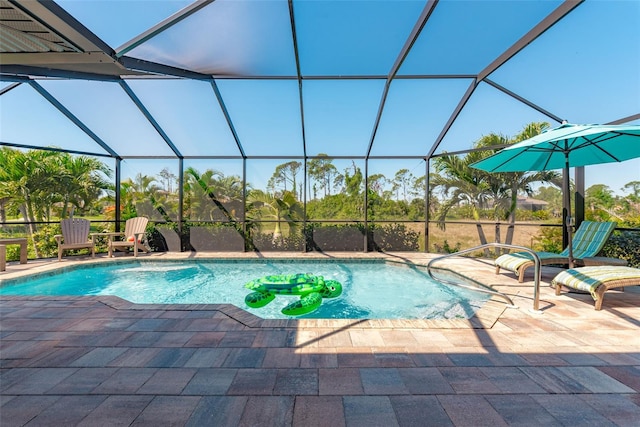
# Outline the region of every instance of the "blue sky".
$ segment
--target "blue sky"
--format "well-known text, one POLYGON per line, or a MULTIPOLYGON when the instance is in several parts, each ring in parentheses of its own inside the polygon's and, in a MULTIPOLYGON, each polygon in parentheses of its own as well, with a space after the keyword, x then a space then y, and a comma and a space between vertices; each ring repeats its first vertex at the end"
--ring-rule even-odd
MULTIPOLYGON (((640 113, 640 1, 588 0, 489 76, 491 80, 571 123, 604 123, 640 113)), ((129 51, 128 55, 209 73, 238 72, 272 75, 296 75, 287 1, 217 1, 166 31, 129 51)), ((301 72, 306 76, 349 75, 387 75, 424 5, 424 1, 294 1, 301 72)), ((558 1, 512 1, 441 1, 398 71, 398 75, 435 74, 476 75, 562 2, 558 1)), ((267 181, 259 165, 284 163, 287 156, 301 156, 303 151, 298 84, 296 80, 221 80, 216 82, 246 153, 250 156, 284 156, 282 161, 248 161, 248 178, 267 181)), ((366 153, 385 83, 384 79, 342 80, 303 80, 306 148, 309 155, 362 156, 366 153)), ((131 80, 127 82, 183 154, 198 156, 238 156, 238 149, 209 82, 131 80)), ((425 155, 471 82, 470 78, 426 79, 395 79, 391 85, 371 152, 372 156, 425 155)), ((124 156, 169 155, 173 153, 116 84, 101 82, 47 81, 40 84, 93 129, 99 137, 124 156)), ((104 154, 104 150, 71 124, 29 87, 22 87, 3 95, 1 141, 56 146, 104 154), (32 126, 34 120, 47 126, 32 126)), ((486 83, 479 84, 436 152, 469 149, 477 139, 491 132, 513 137, 530 121, 556 122, 486 83)), ((117 51, 138 35, 190 4, 185 1, 149 0, 127 1, 74 0, 57 2, 117 51)), ((617 192, 628 181, 640 180, 640 159, 618 164, 587 167, 587 186, 601 182, 617 192)), ((396 170, 405 167, 417 175, 423 172, 423 161, 416 160, 377 162, 375 168, 391 178, 396 170)), ((156 174, 162 162, 127 159, 122 172, 156 174)), ((241 174, 241 161, 185 161, 234 174, 241 174)), ((164 162, 177 173, 177 161, 164 162)))

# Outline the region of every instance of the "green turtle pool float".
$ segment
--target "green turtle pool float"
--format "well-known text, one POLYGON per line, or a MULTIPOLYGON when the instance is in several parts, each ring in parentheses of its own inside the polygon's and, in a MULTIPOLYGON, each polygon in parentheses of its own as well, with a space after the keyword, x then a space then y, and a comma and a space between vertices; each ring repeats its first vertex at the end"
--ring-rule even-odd
POLYGON ((248 306, 254 308, 260 308, 273 301, 276 295, 300 295, 300 299, 288 305, 281 310, 283 314, 292 316, 305 314, 316 310, 321 304, 323 298, 334 298, 342 294, 342 284, 334 280, 326 280, 321 276, 317 276, 310 274, 294 274, 290 275, 270 275, 248 282, 244 287, 253 291, 245 297, 245 301, 248 306))

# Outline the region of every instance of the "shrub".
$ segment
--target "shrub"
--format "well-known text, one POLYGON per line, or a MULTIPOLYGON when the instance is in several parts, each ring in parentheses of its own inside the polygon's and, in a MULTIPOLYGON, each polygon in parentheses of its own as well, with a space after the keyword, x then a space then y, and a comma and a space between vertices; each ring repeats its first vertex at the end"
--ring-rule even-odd
POLYGON ((410 230, 403 224, 391 224, 383 226, 369 226, 368 250, 375 251, 415 251, 419 250, 419 245, 420 233, 410 230))
MULTIPOLYGON (((57 234, 61 234, 61 229, 59 225, 41 225, 33 235, 33 241, 37 248, 40 258, 44 258, 57 257, 57 251, 58 245, 54 236, 57 234)), ((71 254, 71 251, 67 252, 71 254)))
MULTIPOLYGON (((20 247, 17 245, 10 245, 6 246, 6 260, 9 261, 18 261, 20 258, 20 247)), ((28 245, 29 254, 27 255, 32 258, 31 249, 31 245, 28 245)))
POLYGON ((515 212, 516 220, 519 221, 530 221, 534 219, 535 219, 535 214, 538 212, 533 212, 529 210, 523 209, 517 209, 515 212))
POLYGON ((317 224, 308 224, 307 228, 305 232, 308 250, 329 251, 362 251, 364 247, 364 225, 359 224, 323 225, 317 224))
POLYGON ((599 255, 607 257, 613 257, 627 260, 629 266, 636 267, 640 267, 640 232, 626 231, 616 231, 608 240, 599 255))
POLYGON ((443 245, 441 246, 437 244, 434 244, 435 249, 437 253, 442 253, 449 254, 458 252, 461 248, 461 246, 460 242, 457 242, 454 247, 451 247, 448 241, 444 239, 443 245))
MULTIPOLYGON (((146 229, 147 235, 147 243, 153 252, 157 251, 161 252, 169 250, 169 247, 161 230, 167 230, 172 231, 178 234, 178 223, 176 222, 157 223, 149 222, 146 229)), ((182 229, 183 234, 189 235, 188 234, 191 223, 184 221, 182 229)), ((184 239, 179 235, 180 243, 180 250, 185 250, 183 243, 184 239)))
POLYGON ((305 237, 304 237, 303 233, 298 232, 287 235, 282 235, 281 237, 274 239, 273 233, 267 233, 253 232, 251 236, 252 249, 263 251, 275 250, 276 251, 302 251, 305 237))
POLYGON ((536 236, 537 242, 532 249, 539 251, 551 252, 558 253, 562 251, 562 227, 541 227, 540 235, 536 236))
POLYGON ((537 210, 539 211, 532 212, 532 217, 536 220, 541 220, 545 221, 551 219, 552 216, 550 211, 546 210, 537 210))
POLYGON ((321 225, 317 223, 308 224, 304 232, 308 250, 329 251, 333 250, 344 251, 363 251, 365 232, 367 235, 368 251, 419 251, 420 233, 407 229, 406 224, 390 224, 382 226, 369 225, 367 230, 363 224, 321 225))
POLYGON ((236 251, 244 249, 244 238, 239 224, 230 222, 208 223, 185 221, 182 226, 182 230, 180 234, 177 222, 157 223, 149 223, 147 229, 148 243, 152 251, 189 251, 193 250, 208 251, 236 251))

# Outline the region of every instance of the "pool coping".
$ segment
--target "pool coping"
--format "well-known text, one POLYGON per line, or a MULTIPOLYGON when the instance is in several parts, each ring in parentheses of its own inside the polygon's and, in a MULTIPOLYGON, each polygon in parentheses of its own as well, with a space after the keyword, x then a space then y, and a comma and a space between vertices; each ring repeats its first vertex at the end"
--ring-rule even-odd
MULTIPOLYGON (((232 304, 149 304, 135 303, 117 296, 14 296, 2 295, 0 299, 13 299, 47 301, 78 299, 91 299, 118 310, 157 310, 194 311, 217 311, 249 328, 273 328, 278 329, 313 328, 351 328, 370 329, 383 328, 406 329, 490 329, 498 320, 504 311, 509 307, 501 300, 492 295, 469 319, 299 319, 295 318, 285 319, 264 319, 232 304)), ((280 261, 287 259, 304 262, 312 262, 316 261, 327 262, 359 261, 380 262, 410 266, 425 267, 426 263, 411 260, 381 253, 364 256, 360 254, 353 256, 324 256, 320 254, 299 257, 295 254, 270 257, 265 256, 257 257, 202 255, 195 257, 173 256, 143 256, 136 259, 129 257, 108 258, 104 257, 79 259, 75 262, 54 262, 44 263, 36 268, 5 275, 0 280, 0 287, 4 282, 29 277, 57 274, 62 271, 103 265, 105 263, 129 263, 133 261, 149 262, 158 261, 163 262, 193 260, 231 261, 245 261, 249 260, 280 261)), ((469 277, 459 272, 464 277, 476 281, 473 277, 469 277)))

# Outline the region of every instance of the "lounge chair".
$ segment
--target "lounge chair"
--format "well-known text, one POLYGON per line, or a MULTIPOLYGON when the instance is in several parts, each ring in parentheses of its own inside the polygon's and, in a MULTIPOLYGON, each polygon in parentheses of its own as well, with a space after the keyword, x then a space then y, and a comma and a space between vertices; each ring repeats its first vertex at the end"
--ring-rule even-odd
POLYGON ((601 310, 605 292, 611 289, 628 287, 629 286, 640 286, 640 269, 626 266, 588 266, 565 270, 561 272, 553 279, 551 283, 555 288, 556 295, 560 295, 563 286, 585 292, 589 292, 595 301, 595 310, 601 310))
MULTIPOLYGON (((583 221, 572 239, 573 253, 573 257, 578 264, 582 258, 594 257, 600 252, 616 226, 616 222, 603 222, 583 221)), ((526 252, 517 252, 515 253, 502 255, 495 260, 496 274, 499 274, 501 268, 517 273, 519 282, 523 283, 525 270, 535 265, 532 256, 526 252)), ((536 252, 540 259, 542 265, 569 265, 569 251, 566 247, 561 253, 541 252, 536 252)))
POLYGON ((149 220, 145 217, 136 217, 126 220, 124 232, 107 233, 109 237, 107 245, 108 245, 108 253, 109 257, 113 257, 113 251, 118 250, 127 251, 133 248, 134 257, 137 257, 139 249, 147 253, 149 250, 146 245, 146 227, 149 220))
POLYGON ((95 258, 95 239, 93 235, 90 236, 90 221, 85 219, 75 218, 69 218, 61 220, 61 228, 62 234, 54 236, 58 244, 58 260, 61 261, 64 250, 73 250, 86 248, 91 250, 91 256, 95 258))

